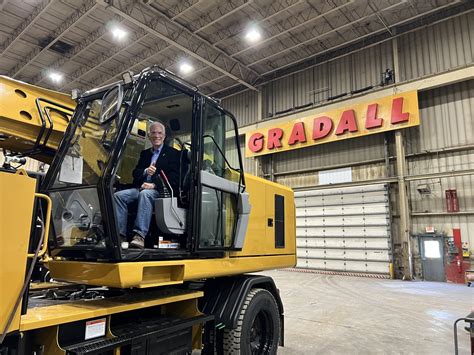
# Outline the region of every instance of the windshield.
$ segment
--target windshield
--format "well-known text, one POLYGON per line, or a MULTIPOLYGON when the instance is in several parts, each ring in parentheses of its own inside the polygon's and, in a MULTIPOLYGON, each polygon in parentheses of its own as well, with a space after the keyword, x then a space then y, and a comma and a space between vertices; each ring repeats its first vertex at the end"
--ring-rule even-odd
POLYGON ((96 185, 109 158, 111 147, 117 133, 118 121, 121 115, 105 124, 99 124, 99 116, 102 103, 102 99, 96 99, 83 104, 87 106, 82 111, 82 116, 77 118, 77 126, 69 146, 54 183, 52 187, 57 188, 80 185, 96 185))
POLYGON ((75 128, 62 144, 66 144, 68 148, 54 178, 49 194, 53 203, 52 216, 54 231, 54 238, 53 242, 54 246, 69 247, 82 246, 91 249, 102 249, 107 247, 107 243, 98 190, 99 180, 103 174, 109 159, 120 126, 119 122, 122 118, 124 107, 115 118, 104 124, 99 124, 99 117, 102 103, 102 99, 93 99, 79 105, 77 109, 79 116, 74 118, 75 128))

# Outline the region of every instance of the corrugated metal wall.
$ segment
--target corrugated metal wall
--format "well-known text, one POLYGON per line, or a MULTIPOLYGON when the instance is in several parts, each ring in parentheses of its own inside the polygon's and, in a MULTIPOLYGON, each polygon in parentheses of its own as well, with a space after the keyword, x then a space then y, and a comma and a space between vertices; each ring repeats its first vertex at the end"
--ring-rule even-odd
MULTIPOLYGON (((421 126, 403 130, 408 166, 408 175, 465 170, 474 168, 474 79, 419 93, 421 126)), ((392 48, 393 43, 389 41, 265 84, 262 88, 262 118, 273 118, 281 111, 290 110, 289 114, 308 104, 310 108, 323 104, 331 96, 377 84, 381 81, 381 73, 388 68, 394 68, 392 48)), ((319 184, 318 171, 343 166, 352 166, 352 181, 370 180, 396 175, 394 132, 385 133, 388 143, 388 155, 392 157, 388 169, 385 163, 385 150, 383 134, 289 151, 259 158, 260 174, 292 187, 314 187, 319 184)), ((472 64, 474 60, 474 13, 469 13, 402 36, 398 38, 399 81, 409 80, 472 64)), ((469 242, 471 250, 474 250, 474 175, 467 175, 453 178, 439 178, 408 182, 412 233, 419 233, 427 226, 433 226, 439 230, 448 233, 454 228, 461 228, 462 239, 469 242), (461 212, 456 214, 446 212, 444 189, 457 188, 461 212), (431 194, 421 195, 417 190, 418 184, 430 186, 431 194)), ((399 221, 397 188, 395 183, 390 193, 393 219, 392 228, 395 256, 399 255, 399 221)), ((241 94, 223 100, 224 107, 246 105, 245 96, 241 94)), ((257 113, 239 119, 247 125, 256 121, 257 113)), ((245 166, 255 171, 254 159, 246 159, 245 166)))
POLYGON ((250 124, 256 122, 258 118, 257 92, 249 90, 223 100, 222 105, 228 110, 236 117, 239 127, 245 126, 250 124))
MULTIPOLYGON (((474 79, 424 92, 419 94, 421 127, 408 130, 406 136, 406 146, 407 154, 435 151, 434 154, 409 157, 408 162, 409 175, 474 169, 474 79)), ((462 239, 470 242, 471 248, 474 247, 474 175, 424 180, 409 183, 412 214, 412 232, 417 233, 422 232, 426 226, 434 226, 440 230, 449 233, 451 228, 461 228, 462 239), (455 188, 459 199, 460 213, 447 213, 445 203, 445 190, 455 188), (431 189, 431 193, 427 195, 422 195, 416 190, 419 185, 426 185, 431 189)))
POLYGON ((457 17, 423 29, 404 35, 399 38, 399 48, 400 80, 403 81, 421 77, 430 74, 437 73, 468 64, 473 62, 474 54, 474 13, 472 12, 465 15, 457 17))
MULTIPOLYGON (((381 80, 381 73, 388 68, 393 68, 393 61, 390 41, 338 59, 325 63, 268 83, 262 88, 263 98, 263 118, 271 117, 282 114, 290 110, 298 111, 303 108, 317 106, 331 97, 370 86, 377 86, 381 80)), ((222 103, 227 106, 227 98, 222 103)))

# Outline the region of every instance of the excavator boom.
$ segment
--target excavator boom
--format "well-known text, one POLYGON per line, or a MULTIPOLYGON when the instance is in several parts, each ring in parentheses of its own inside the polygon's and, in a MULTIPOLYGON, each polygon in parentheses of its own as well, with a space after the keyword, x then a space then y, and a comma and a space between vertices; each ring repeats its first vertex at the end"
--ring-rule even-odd
POLYGON ((21 156, 31 156, 40 161, 50 163, 67 127, 76 105, 69 95, 42 88, 0 75, 0 148, 21 156))

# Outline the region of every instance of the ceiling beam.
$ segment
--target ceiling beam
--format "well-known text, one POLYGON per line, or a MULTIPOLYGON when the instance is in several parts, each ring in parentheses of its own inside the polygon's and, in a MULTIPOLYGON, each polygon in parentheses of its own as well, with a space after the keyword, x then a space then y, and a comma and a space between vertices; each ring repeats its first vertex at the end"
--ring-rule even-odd
MULTIPOLYGON (((442 15, 438 16, 446 16, 447 11, 455 5, 460 3, 459 1, 455 1, 455 2, 432 9, 421 14, 415 15, 409 18, 390 24, 390 26, 392 29, 407 23, 411 21, 415 21, 430 16, 437 13, 442 15)), ((369 33, 346 42, 332 47, 324 51, 317 54, 317 55, 321 55, 344 47, 349 45, 355 42, 366 39, 379 34, 386 31, 385 27, 383 29, 369 33)), ((444 17, 443 21, 463 14, 464 13, 472 11, 472 7, 474 7, 474 2, 464 2, 469 4, 465 5, 468 9, 466 11, 461 2, 459 9, 455 9, 455 14, 452 14, 447 17, 444 17)), ((262 78, 268 75, 274 75, 274 73, 285 68, 290 67, 296 64, 295 62, 282 65, 276 68, 270 70, 262 74, 262 78)), ((400 36, 397 30, 394 32, 398 34, 389 37, 389 39, 400 36)), ((389 40, 385 39, 375 43, 379 43, 389 40)), ((433 24, 435 23, 427 21, 427 24, 433 24)), ((259 85, 263 84, 259 82, 259 85)))
MULTIPOLYGON (((328 15, 333 12, 337 11, 349 5, 354 3, 355 0, 350 0, 345 3, 339 6, 331 8, 327 11, 319 14, 313 17, 301 22, 295 26, 287 26, 288 18, 276 24, 275 23, 275 27, 284 28, 286 27, 286 30, 281 31, 272 36, 266 38, 254 44, 236 52, 231 54, 231 57, 234 57, 256 47, 261 48, 264 44, 281 36, 304 26, 319 19, 324 18, 324 16, 328 15)), ((304 12, 308 10, 304 10, 304 12)))
POLYGON ((231 0, 227 2, 220 2, 218 6, 213 10, 197 19, 195 22, 199 22, 197 28, 193 33, 198 33, 215 24, 225 18, 232 15, 236 12, 244 8, 249 4, 253 3, 253 0, 247 0, 241 1, 231 0))
MULTIPOLYGON (((324 37, 332 33, 336 33, 342 29, 348 27, 352 26, 354 23, 358 23, 363 21, 375 15, 373 11, 372 13, 365 16, 359 17, 358 19, 348 23, 346 23, 341 26, 337 27, 325 32, 319 34, 315 36, 309 36, 309 38, 294 45, 279 51, 263 57, 257 60, 248 65, 251 67, 275 57, 291 51, 308 43, 324 37)), ((404 4, 406 4, 406 0, 403 0, 399 2, 382 9, 380 11, 392 10, 404 4)))
MULTIPOLYGON (((46 12, 51 5, 52 5, 53 1, 49 0, 43 0, 33 11, 11 34, 4 42, 0 47, 0 55, 2 55, 15 45, 16 41, 34 25, 36 21, 42 14, 46 12)), ((2 8, 3 6, 6 4, 2 4, 2 8)))
POLYGON ((253 90, 257 89, 251 84, 258 79, 258 73, 249 69, 234 59, 230 57, 223 51, 211 45, 208 41, 193 33, 188 29, 178 23, 173 21, 167 16, 149 6, 145 7, 141 4, 137 4, 132 10, 127 10, 124 5, 124 1, 110 1, 108 9, 119 15, 173 46, 184 52, 188 55, 225 74, 240 83, 253 90), (150 16, 150 10, 156 10, 150 16))
MULTIPOLYGON (((254 20, 256 25, 262 26, 265 23, 282 13, 287 12, 292 8, 303 3, 303 0, 282 0, 273 2, 269 5, 261 9, 256 8, 254 12, 261 16, 261 19, 255 20, 253 18, 250 20, 254 20)), ((247 24, 240 20, 228 26, 217 31, 208 37, 214 45, 218 45, 223 42, 234 38, 240 34, 245 28, 247 24)))
MULTIPOLYGON (((50 69, 59 71, 63 65, 69 61, 73 61, 76 57, 85 51, 89 48, 98 40, 102 38, 108 33, 107 25, 103 25, 91 33, 87 34, 86 39, 77 45, 70 51, 64 54, 64 56, 60 58, 50 65, 50 69)), ((43 71, 30 81, 35 85, 37 85, 44 81, 48 77, 47 72, 43 71)), ((120 24, 120 19, 117 15, 112 21, 114 21, 120 24)))
POLYGON ((88 0, 70 16, 58 27, 56 29, 51 36, 52 40, 48 44, 42 48, 37 48, 31 52, 26 56, 24 60, 17 64, 13 69, 9 71, 8 75, 13 78, 15 78, 32 62, 41 54, 47 50, 55 43, 65 34, 66 34, 71 27, 83 17, 87 15, 92 12, 97 5, 96 5, 94 0, 88 0))
MULTIPOLYGON (((99 55, 91 61, 77 70, 73 73, 68 76, 71 80, 60 88, 64 91, 66 87, 73 88, 75 83, 85 76, 91 73, 95 70, 100 66, 116 57, 118 55, 129 49, 142 39, 150 35, 142 31, 134 32, 131 39, 127 43, 127 44, 121 47, 108 49, 107 51, 99 55)), ((160 40, 160 49, 163 49, 163 47, 168 47, 160 40)), ((141 57, 142 53, 138 54, 138 53, 134 55, 137 57, 141 57)), ((156 46, 152 47, 156 50, 156 46)))
MULTIPOLYGON (((90 87, 97 87, 104 86, 117 80, 115 76, 121 75, 121 74, 135 66, 142 65, 146 62, 152 57, 163 53, 166 49, 171 48, 162 41, 160 43, 156 43, 151 47, 144 51, 130 58, 125 62, 115 67, 112 71, 98 77, 93 81, 91 82, 92 86, 90 87)), ((161 59, 161 63, 163 63, 163 66, 169 66, 173 64, 175 60, 168 57, 163 56, 164 59, 161 59)))

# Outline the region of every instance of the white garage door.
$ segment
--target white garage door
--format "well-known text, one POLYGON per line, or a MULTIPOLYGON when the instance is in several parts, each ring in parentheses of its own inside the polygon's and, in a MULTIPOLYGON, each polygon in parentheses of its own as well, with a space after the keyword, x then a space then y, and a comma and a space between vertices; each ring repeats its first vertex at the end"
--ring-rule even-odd
POLYGON ((305 191, 295 192, 297 237, 297 268, 340 273, 358 273, 382 276, 389 276, 389 265, 391 257, 390 218, 388 187, 382 184, 363 186, 305 191))

